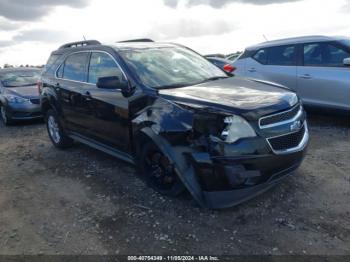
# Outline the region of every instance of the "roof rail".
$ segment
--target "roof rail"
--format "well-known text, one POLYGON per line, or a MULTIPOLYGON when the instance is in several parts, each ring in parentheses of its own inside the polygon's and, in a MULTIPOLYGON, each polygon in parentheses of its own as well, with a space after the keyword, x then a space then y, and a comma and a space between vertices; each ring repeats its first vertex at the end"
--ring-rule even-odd
POLYGON ((68 43, 63 45, 59 47, 59 49, 63 49, 72 48, 80 47, 92 45, 101 45, 101 43, 99 41, 95 40, 89 40, 85 41, 81 41, 68 43))
POLYGON ((134 39, 130 40, 120 41, 117 43, 121 43, 136 42, 155 42, 151 39, 145 38, 143 39, 134 39))

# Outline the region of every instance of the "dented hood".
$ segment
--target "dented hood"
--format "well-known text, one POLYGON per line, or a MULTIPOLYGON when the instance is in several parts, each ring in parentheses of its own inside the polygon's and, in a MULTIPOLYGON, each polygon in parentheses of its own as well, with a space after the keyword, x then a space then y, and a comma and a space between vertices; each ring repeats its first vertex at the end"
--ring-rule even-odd
POLYGON ((292 107, 298 102, 298 98, 296 94, 286 89, 270 84, 258 82, 251 80, 233 77, 231 78, 208 82, 201 84, 187 87, 161 90, 158 93, 165 98, 177 102, 206 107, 212 107, 228 111, 239 112, 253 117, 257 117, 292 107))

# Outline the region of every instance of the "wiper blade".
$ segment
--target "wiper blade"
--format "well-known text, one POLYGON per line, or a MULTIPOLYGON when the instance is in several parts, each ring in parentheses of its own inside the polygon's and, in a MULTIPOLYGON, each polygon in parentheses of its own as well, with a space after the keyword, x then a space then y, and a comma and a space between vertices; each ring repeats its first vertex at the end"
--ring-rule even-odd
POLYGON ((180 88, 188 86, 196 85, 207 82, 223 79, 230 78, 226 76, 215 76, 217 77, 212 77, 196 83, 180 83, 171 85, 156 87, 156 89, 167 89, 180 88))
POLYGON ((216 77, 212 77, 205 80, 202 82, 216 81, 217 80, 229 78, 230 77, 224 76, 218 76, 216 77))
POLYGON ((184 87, 189 85, 187 84, 183 84, 183 83, 181 84, 168 85, 164 86, 156 87, 156 89, 168 89, 179 88, 184 87))

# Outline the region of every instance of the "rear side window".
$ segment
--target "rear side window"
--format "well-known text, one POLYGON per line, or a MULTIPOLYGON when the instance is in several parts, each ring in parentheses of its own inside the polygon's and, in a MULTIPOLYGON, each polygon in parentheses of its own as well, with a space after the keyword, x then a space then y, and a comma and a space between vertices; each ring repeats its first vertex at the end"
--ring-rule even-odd
POLYGON ((54 55, 51 55, 47 62, 45 66, 45 67, 44 71, 45 70, 47 74, 49 74, 53 75, 55 72, 57 65, 56 65, 58 60, 60 57, 60 55, 52 54, 54 55))
POLYGON ((45 66, 46 68, 50 68, 59 57, 61 55, 56 55, 54 54, 50 56, 45 66))
POLYGON ((252 57, 260 63, 266 65, 268 60, 267 59, 267 51, 266 49, 262 49, 260 50, 252 57))
POLYGON ((345 50, 330 43, 315 43, 311 44, 304 44, 304 66, 312 66, 335 67, 340 67, 344 66, 343 60, 350 57, 350 53, 345 50))
POLYGON ((287 46, 282 46, 272 47, 264 49, 257 51, 253 57, 256 60, 260 63, 266 65, 273 65, 288 66, 292 66, 296 65, 296 49, 294 45, 289 45, 287 46))
POLYGON ((123 74, 121 70, 111 56, 105 53, 99 52, 93 52, 91 56, 89 68, 88 78, 88 82, 93 84, 97 84, 98 78, 103 77, 116 76, 120 79, 124 78, 123 74))
POLYGON ((69 80, 77 81, 81 82, 85 82, 87 78, 86 67, 88 59, 89 53, 85 52, 81 53, 79 53, 73 54, 67 57, 64 64, 63 73, 63 78, 69 80))

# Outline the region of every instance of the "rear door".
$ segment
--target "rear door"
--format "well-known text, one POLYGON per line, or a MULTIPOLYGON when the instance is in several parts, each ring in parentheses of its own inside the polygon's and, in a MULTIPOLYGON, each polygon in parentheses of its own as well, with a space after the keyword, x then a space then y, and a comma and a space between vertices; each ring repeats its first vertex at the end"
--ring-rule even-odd
POLYGON ((86 94, 87 82, 86 84, 87 76, 87 68, 90 52, 78 52, 69 55, 64 62, 59 68, 57 72, 57 78, 58 82, 56 88, 65 120, 68 129, 75 132, 78 132, 84 135, 88 135, 88 131, 87 127, 92 118, 87 114, 89 99, 90 99, 86 94))
POLYGON ((264 80, 281 84, 293 90, 297 89, 296 88, 296 45, 283 45, 285 46, 280 46, 264 48, 260 49, 253 54, 251 58, 247 59, 246 66, 246 77, 264 80))
POLYGON ((343 65, 343 59, 350 57, 350 51, 335 42, 322 42, 320 43, 309 43, 303 45, 303 64, 297 68, 298 79, 297 88, 299 94, 305 103, 310 105, 337 108, 350 110, 350 104, 349 100, 350 92, 350 68, 343 65))

